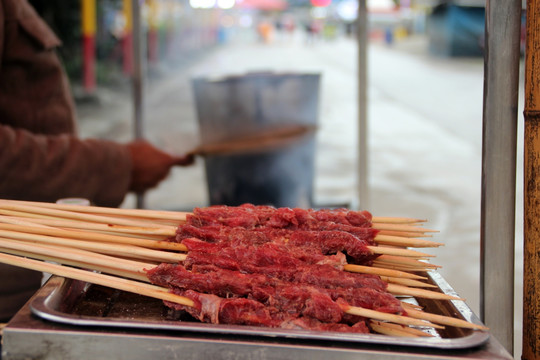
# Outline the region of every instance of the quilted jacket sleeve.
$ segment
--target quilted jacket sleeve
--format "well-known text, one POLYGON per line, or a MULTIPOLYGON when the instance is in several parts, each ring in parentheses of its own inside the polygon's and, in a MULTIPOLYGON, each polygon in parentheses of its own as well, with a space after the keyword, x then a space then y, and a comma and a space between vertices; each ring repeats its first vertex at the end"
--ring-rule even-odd
POLYGON ((123 145, 103 140, 82 140, 68 134, 52 136, 36 135, 24 130, 0 125, 0 198, 33 200, 51 202, 64 197, 83 197, 89 199, 99 206, 118 206, 126 195, 130 181, 131 159, 127 148, 123 145))

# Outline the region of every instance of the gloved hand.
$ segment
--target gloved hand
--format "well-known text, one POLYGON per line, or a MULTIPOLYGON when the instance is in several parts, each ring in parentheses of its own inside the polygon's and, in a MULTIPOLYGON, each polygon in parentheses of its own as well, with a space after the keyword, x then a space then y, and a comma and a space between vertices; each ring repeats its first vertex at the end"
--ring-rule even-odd
POLYGON ((135 140, 127 145, 132 157, 132 170, 131 183, 129 189, 134 192, 141 193, 158 185, 169 173, 170 169, 175 163, 175 158, 171 155, 160 150, 144 140, 135 140))

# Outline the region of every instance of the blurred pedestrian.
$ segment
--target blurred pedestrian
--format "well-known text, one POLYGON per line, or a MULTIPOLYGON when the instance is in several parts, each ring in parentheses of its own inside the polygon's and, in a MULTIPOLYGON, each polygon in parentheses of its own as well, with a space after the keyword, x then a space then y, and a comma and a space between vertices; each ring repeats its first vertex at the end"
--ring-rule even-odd
POLYGON ((295 19, 291 16, 285 16, 283 20, 284 26, 287 36, 288 39, 291 40, 294 38, 296 27, 295 19))
POLYGON ((271 22, 265 19, 258 23, 258 31, 261 39, 263 43, 268 43, 272 42, 273 38, 273 34, 274 30, 273 26, 271 22))
MULTIPOLYGON (((96 205, 114 207, 121 204, 126 194, 131 191, 141 193, 159 184, 168 174, 173 165, 190 165, 193 161, 193 157, 177 158, 142 140, 125 144, 97 139, 82 139, 78 137, 74 102, 72 98, 67 78, 55 50, 62 43, 26 0, 0 0, 0 199, 14 199, 53 202, 59 198, 72 197, 85 197, 96 205)), ((40 286, 41 278, 40 273, 0 264, 0 322, 5 322, 19 309, 40 286)))

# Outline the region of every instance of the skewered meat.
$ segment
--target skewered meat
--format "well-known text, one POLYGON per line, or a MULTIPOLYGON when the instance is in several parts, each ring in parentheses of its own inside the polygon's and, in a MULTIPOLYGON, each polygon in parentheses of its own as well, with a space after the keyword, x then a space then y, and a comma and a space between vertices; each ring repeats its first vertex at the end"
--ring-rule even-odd
POLYGON ((333 230, 316 231, 312 230, 292 230, 268 228, 259 228, 251 230, 238 227, 234 228, 215 225, 210 225, 202 227, 196 227, 192 225, 182 225, 178 227, 175 241, 179 242, 186 238, 194 237, 209 242, 226 244, 230 246, 249 245, 257 245, 269 243, 274 243, 289 248, 293 251, 306 251, 323 254, 335 254, 339 252, 346 253, 351 263, 360 264, 370 264, 377 256, 371 252, 367 246, 374 245, 373 239, 376 233, 374 229, 367 229, 361 238, 343 231, 333 230))
POLYGON ((187 311, 195 318, 203 322, 208 322, 216 324, 223 323, 234 325, 248 325, 272 327, 277 327, 289 329, 304 329, 324 331, 334 331, 364 333, 368 333, 369 330, 364 321, 358 321, 355 325, 351 326, 340 323, 324 323, 309 317, 297 317, 282 313, 274 312, 266 306, 258 301, 242 298, 236 298, 226 299, 210 294, 205 294, 190 290, 173 289, 173 293, 187 297, 191 299, 195 302, 195 306, 188 307, 166 301, 167 305, 173 308, 187 311))
POLYGON ((186 239, 182 242, 190 249, 184 264, 188 269, 194 266, 211 265, 224 269, 240 271, 246 273, 260 273, 293 282, 315 284, 319 286, 330 287, 338 286, 343 287, 369 287, 383 291, 387 285, 378 276, 365 274, 361 274, 341 271, 342 266, 332 266, 326 261, 319 260, 324 256, 315 254, 309 259, 298 254, 279 247, 274 244, 265 244, 258 247, 249 246, 223 247, 216 244, 209 244, 196 239, 186 239))
POLYGON ((263 226, 278 228, 314 230, 319 228, 320 224, 331 223, 350 225, 358 227, 368 227, 371 225, 372 215, 366 211, 351 211, 344 209, 328 210, 330 209, 319 210, 292 208, 276 208, 269 206, 245 204, 240 206, 235 207, 219 205, 202 208, 195 208, 192 215, 188 216, 188 223, 198 226, 202 226, 216 224, 233 227, 242 227, 251 229, 263 226))

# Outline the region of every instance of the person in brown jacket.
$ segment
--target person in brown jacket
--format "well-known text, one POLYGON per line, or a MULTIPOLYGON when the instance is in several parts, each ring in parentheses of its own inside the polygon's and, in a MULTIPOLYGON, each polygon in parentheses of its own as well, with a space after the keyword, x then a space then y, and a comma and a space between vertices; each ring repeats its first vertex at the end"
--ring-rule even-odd
MULTIPOLYGON (((95 139, 82 139, 77 137, 76 117, 74 104, 65 72, 54 50, 62 43, 26 0, 0 0, 0 199, 12 199, 53 202, 60 198, 73 197, 88 198, 94 205, 115 207, 121 204, 128 191, 142 192, 155 186, 168 175, 170 168, 174 165, 189 165, 193 159, 179 160, 144 141, 135 141, 127 144, 95 139)), ((0 264, 0 322, 5 322, 19 309, 40 286, 41 277, 40 273, 0 264)))

